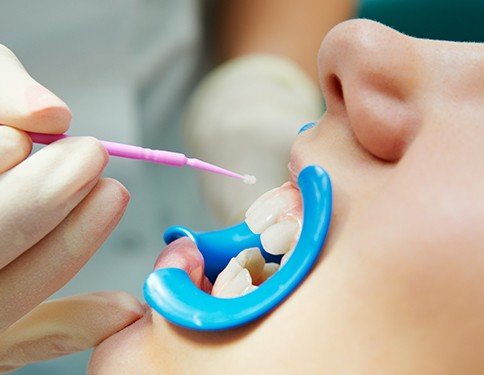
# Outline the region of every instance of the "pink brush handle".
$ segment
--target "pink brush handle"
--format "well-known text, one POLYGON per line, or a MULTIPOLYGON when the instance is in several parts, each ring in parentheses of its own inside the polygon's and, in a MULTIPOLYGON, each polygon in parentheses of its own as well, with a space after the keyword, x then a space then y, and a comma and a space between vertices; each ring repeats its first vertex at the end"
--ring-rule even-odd
MULTIPOLYGON (((118 143, 106 141, 100 141, 111 156, 116 156, 126 158, 146 161, 166 165, 180 167, 187 165, 192 168, 200 170, 214 173, 243 180, 246 184, 251 184, 255 183, 255 177, 247 175, 242 175, 234 172, 200 160, 192 158, 187 158, 184 154, 173 152, 160 150, 156 150, 118 143)), ((29 135, 33 142, 41 144, 49 144, 62 139, 70 137, 65 134, 55 135, 29 132, 29 135)))
MULTIPOLYGON (((101 141, 101 142, 108 152, 109 155, 114 156, 138 160, 142 160, 156 163, 179 167, 187 165, 188 158, 183 154, 174 152, 159 150, 154 150, 137 146, 129 145, 106 141, 101 141)), ((33 142, 41 144, 49 144, 61 139, 68 138, 69 136, 65 134, 56 135, 28 132, 33 142)))

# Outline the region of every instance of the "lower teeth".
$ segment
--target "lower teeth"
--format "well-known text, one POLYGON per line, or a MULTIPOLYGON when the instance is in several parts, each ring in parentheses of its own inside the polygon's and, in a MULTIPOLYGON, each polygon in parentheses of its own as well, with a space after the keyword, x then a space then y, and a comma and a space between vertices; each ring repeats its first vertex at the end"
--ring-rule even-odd
POLYGON ((259 249, 257 248, 252 248, 241 251, 236 257, 231 259, 229 263, 217 278, 213 286, 212 295, 221 298, 232 298, 244 295, 257 289, 257 286, 261 284, 271 277, 279 268, 279 264, 275 263, 266 263, 259 249))

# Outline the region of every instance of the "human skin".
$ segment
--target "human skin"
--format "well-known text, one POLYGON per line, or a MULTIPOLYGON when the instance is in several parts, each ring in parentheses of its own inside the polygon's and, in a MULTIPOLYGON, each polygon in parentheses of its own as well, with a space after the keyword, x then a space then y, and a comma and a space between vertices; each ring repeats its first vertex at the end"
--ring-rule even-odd
POLYGON ((484 233, 482 229, 484 178, 484 45, 423 40, 408 37, 372 21, 356 20, 339 24, 324 38, 318 60, 321 87, 327 103, 327 111, 316 126, 298 136, 293 146, 290 167, 294 179, 305 165, 319 164, 329 172, 334 186, 334 210, 330 232, 323 256, 307 279, 291 297, 267 317, 245 327, 225 332, 212 333, 190 331, 174 326, 147 308, 143 318, 105 341, 95 350, 90 365, 91 374, 261 373, 396 374, 420 373, 433 374, 479 374, 484 372, 482 349, 484 345, 484 233))

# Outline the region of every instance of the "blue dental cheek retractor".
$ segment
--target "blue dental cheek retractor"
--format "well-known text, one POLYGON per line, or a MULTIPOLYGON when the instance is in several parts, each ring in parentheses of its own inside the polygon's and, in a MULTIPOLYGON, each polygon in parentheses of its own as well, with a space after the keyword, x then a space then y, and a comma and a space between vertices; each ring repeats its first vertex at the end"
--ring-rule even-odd
MULTIPOLYGON (((303 224, 299 240, 292 255, 284 266, 255 290, 243 296, 227 299, 214 297, 202 291, 194 285, 185 271, 174 268, 157 269, 148 276, 144 284, 144 296, 149 306, 174 324, 196 330, 220 330, 233 328, 246 324, 263 316, 279 305, 294 291, 307 275, 319 257, 328 232, 332 209, 332 186, 328 175, 320 166, 308 166, 301 171, 298 178, 298 184, 302 195, 303 207, 303 224)), ((265 252, 260 241, 260 235, 252 233, 246 223, 242 223, 236 226, 211 232, 197 233, 183 227, 170 227, 165 232, 164 239, 167 244, 183 236, 189 237, 194 241, 204 258, 206 275, 213 282, 217 276, 225 267, 231 259, 244 249, 258 247, 267 262, 279 261, 280 256, 276 257, 265 252)))

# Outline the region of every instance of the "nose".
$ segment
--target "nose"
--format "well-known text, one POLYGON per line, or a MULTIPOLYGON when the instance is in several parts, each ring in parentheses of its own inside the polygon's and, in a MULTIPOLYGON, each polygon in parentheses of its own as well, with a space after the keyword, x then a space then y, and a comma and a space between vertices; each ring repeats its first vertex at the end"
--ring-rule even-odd
POLYGON ((396 161, 401 158, 413 137, 419 121, 415 97, 420 82, 419 57, 415 47, 415 39, 408 37, 378 23, 366 20, 353 20, 342 23, 330 31, 321 45, 318 58, 321 85, 327 104, 327 115, 332 116, 342 116, 346 118, 360 144, 369 152, 378 158, 388 161, 396 161))

